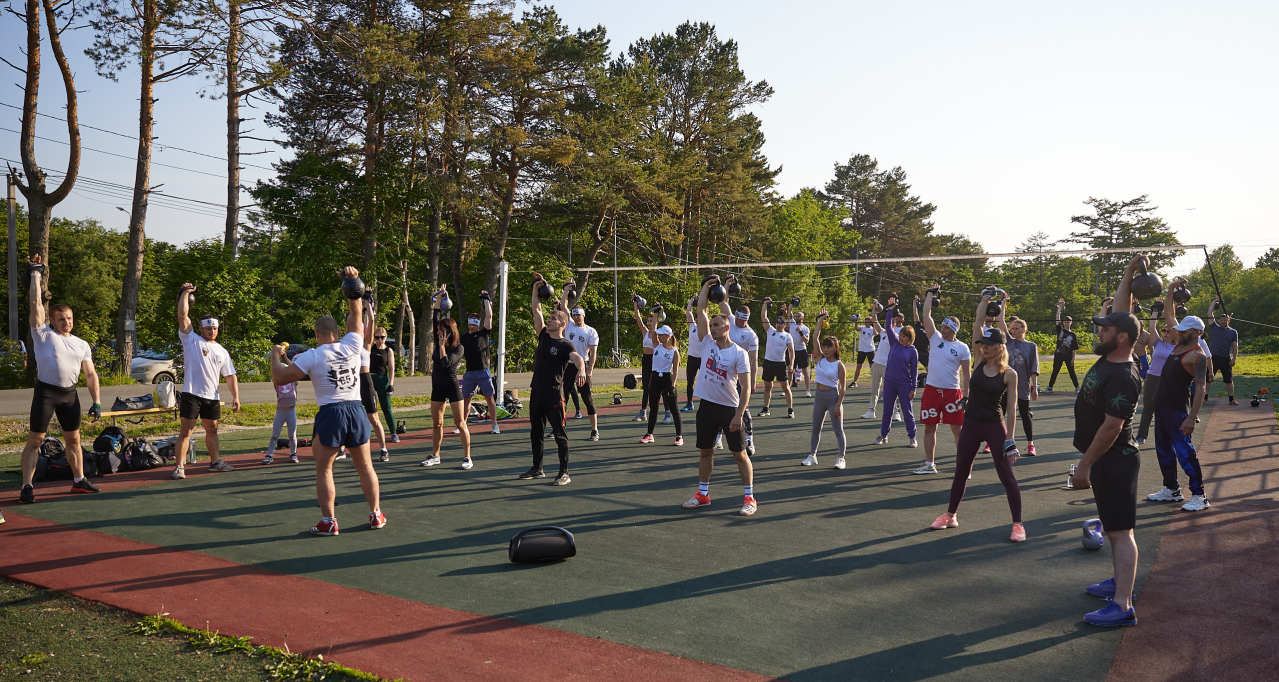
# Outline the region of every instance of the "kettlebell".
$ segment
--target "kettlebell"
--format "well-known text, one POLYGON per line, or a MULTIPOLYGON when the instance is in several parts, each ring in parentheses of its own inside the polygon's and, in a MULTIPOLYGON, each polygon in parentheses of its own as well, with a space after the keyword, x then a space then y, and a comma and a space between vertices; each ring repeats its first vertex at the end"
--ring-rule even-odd
POLYGON ((1161 280, 1156 273, 1148 272, 1143 265, 1141 273, 1133 277, 1130 284, 1130 290, 1133 296, 1139 299, 1151 299, 1160 295, 1163 290, 1163 285, 1161 280))
POLYGON ((1251 397, 1250 404, 1253 407, 1258 407, 1260 403, 1259 398, 1255 395, 1251 397))
POLYGON ((363 298, 365 289, 365 285, 359 277, 345 278, 342 283, 342 292, 346 298, 351 300, 363 298))
POLYGON ((576 290, 573 286, 568 286, 565 292, 567 300, 571 303, 576 301, 578 294, 576 290))
POLYGON ((28 270, 28 275, 33 272, 38 272, 43 275, 47 272, 47 268, 45 264, 41 263, 37 263, 27 262, 28 270))
POLYGON ((660 303, 655 305, 648 311, 652 314, 657 316, 659 321, 664 322, 667 318, 667 316, 662 305, 660 303))
POLYGON ((1191 299, 1192 294, 1188 287, 1183 283, 1172 290, 1172 295, 1175 302, 1182 304, 1186 303, 1191 299))
POLYGON ((481 291, 479 298, 483 301, 491 301, 491 296, 488 291, 481 291))
POLYGON ((637 294, 633 294, 632 300, 636 307, 641 308, 645 308, 647 305, 647 300, 641 296, 637 294))
POLYGON ((711 275, 703 281, 703 286, 708 281, 716 281, 708 290, 708 301, 715 303, 721 303, 727 298, 727 292, 725 287, 721 284, 717 275, 711 275))
POLYGON ((1002 304, 993 301, 987 304, 986 315, 989 317, 998 317, 1002 312, 1002 304))
POLYGON ((1157 317, 1161 315, 1164 309, 1164 305, 1163 301, 1156 300, 1150 304, 1150 310, 1152 315, 1157 317))
POLYGON ((931 293, 933 296, 934 304, 941 305, 942 299, 940 292, 940 287, 934 287, 929 289, 928 289, 926 293, 931 293))
POLYGON ((850 321, 855 324, 859 322, 861 318, 860 314, 854 313, 850 315, 850 321))
POLYGON ((536 281, 539 281, 541 284, 537 291, 540 300, 549 300, 554 298, 554 289, 539 273, 533 273, 536 281))
POLYGON ((800 297, 792 297, 790 300, 790 304, 792 308, 797 308, 800 304, 800 297))
POLYGON ((735 279, 727 285, 727 293, 731 296, 735 296, 740 295, 742 291, 742 287, 740 283, 735 279))
POLYGON ((452 306, 452 302, 446 291, 444 292, 440 298, 439 305, 439 309, 442 311, 446 311, 450 310, 452 306))
POLYGON ((622 395, 618 392, 614 392, 612 396, 612 405, 621 405, 623 401, 622 395))
POLYGON ((1183 305, 1178 305, 1175 311, 1176 317, 1179 319, 1185 317, 1188 313, 1187 308, 1183 305))
POLYGON ((1082 530, 1082 544, 1084 549, 1092 551, 1100 550, 1104 545, 1104 539, 1102 523, 1099 519, 1094 518, 1084 522, 1082 530))

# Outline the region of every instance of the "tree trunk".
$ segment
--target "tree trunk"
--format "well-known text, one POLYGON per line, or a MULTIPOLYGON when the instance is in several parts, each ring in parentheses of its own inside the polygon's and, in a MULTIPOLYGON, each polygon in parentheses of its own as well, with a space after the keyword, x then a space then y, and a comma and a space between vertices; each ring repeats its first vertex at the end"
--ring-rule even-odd
POLYGON ((227 201, 224 240, 224 245, 230 252, 232 258, 238 258, 239 244, 238 226, 239 200, 239 155, 240 121, 238 113, 239 107, 239 46, 242 28, 240 24, 240 0, 228 0, 228 31, 226 48, 227 146, 227 201))
MULTIPOLYGON (((600 218, 592 234, 592 241, 584 267, 592 267, 604 245, 611 237, 611 231, 606 233, 603 229, 604 223, 607 219, 608 211, 607 207, 601 210, 600 218)), ((583 297, 588 286, 593 273, 585 272, 576 289, 580 300, 583 297)), ((615 229, 615 220, 612 227, 615 229)), ((570 263, 570 270, 573 265, 570 263)))
POLYGON ((130 215, 127 264, 123 277, 122 294, 116 332, 116 343, 120 364, 119 371, 129 371, 134 350, 136 312, 142 272, 145 246, 145 224, 150 191, 149 174, 152 148, 154 100, 154 42, 158 22, 156 0, 143 0, 143 26, 140 49, 140 88, 139 131, 133 197, 130 215))
POLYGON ((520 160, 518 150, 512 147, 509 151, 510 155, 505 187, 501 198, 500 216, 497 233, 494 238, 493 251, 485 281, 486 289, 493 293, 496 289, 498 281, 500 264, 504 259, 513 213, 515 194, 520 172, 520 160))
POLYGON ((451 297, 456 304, 460 304, 464 299, 464 293, 462 279, 462 267, 463 257, 469 247, 469 218, 464 215, 456 215, 454 221, 456 263, 452 270, 453 279, 451 297))

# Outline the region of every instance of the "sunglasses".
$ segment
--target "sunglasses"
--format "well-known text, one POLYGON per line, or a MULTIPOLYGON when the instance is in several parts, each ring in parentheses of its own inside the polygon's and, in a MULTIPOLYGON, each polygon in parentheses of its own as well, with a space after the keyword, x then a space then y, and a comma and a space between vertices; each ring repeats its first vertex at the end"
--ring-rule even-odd
POLYGON ((383 339, 388 338, 384 335, 377 335, 373 338, 376 339, 383 339))

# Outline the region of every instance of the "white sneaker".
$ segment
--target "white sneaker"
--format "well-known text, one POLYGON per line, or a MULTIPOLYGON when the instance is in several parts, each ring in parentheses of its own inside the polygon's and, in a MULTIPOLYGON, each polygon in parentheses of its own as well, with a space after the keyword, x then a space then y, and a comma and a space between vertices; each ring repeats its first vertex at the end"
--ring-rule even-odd
POLYGON ((808 390, 806 390, 806 397, 812 398, 812 392, 808 390))
POLYGON ((846 469, 846 462, 845 457, 838 457, 835 464, 834 469, 838 470, 842 470, 846 469))
POLYGON ((1157 491, 1146 496, 1147 501, 1156 502, 1181 502, 1184 498, 1179 490, 1172 490, 1165 487, 1157 491))
POLYGON ((723 450, 722 434, 717 436, 714 445, 714 450, 723 450))
POLYGON ((638 414, 631 420, 636 422, 647 421, 647 410, 640 410, 638 414))
POLYGON ((438 465, 442 462, 439 456, 431 456, 421 461, 419 465, 423 467, 429 467, 438 465))
POLYGON ((872 420, 877 419, 877 416, 873 410, 869 410, 861 416, 861 419, 868 419, 872 420))
POLYGON ((471 459, 467 458, 462 461, 461 466, 462 470, 468 470, 472 469, 474 465, 471 459))
POLYGON ((902 422, 903 420, 900 411, 895 411, 893 417, 893 421, 898 422, 902 422))
POLYGON ((499 426, 495 423, 491 430, 491 433, 496 434, 500 434, 501 432, 499 426))
POLYGON ((800 463, 804 466, 813 466, 818 464, 818 459, 816 455, 810 454, 800 463))
POLYGON ((933 474, 939 473, 934 462, 925 462, 922 466, 912 471, 912 474, 920 475, 933 474))
POLYGON ((385 448, 381 448, 379 452, 378 460, 376 461, 385 463, 390 461, 389 451, 385 448))
POLYGON ((1181 506, 1182 511, 1201 511, 1207 509, 1210 505, 1208 501, 1204 495, 1192 495, 1191 499, 1181 506))
POLYGON ((877 437, 874 442, 875 445, 886 445, 887 441, 887 435, 883 435, 877 437))
POLYGON ((918 442, 916 438, 911 438, 910 440, 909 447, 913 448, 917 448, 918 446, 918 442))

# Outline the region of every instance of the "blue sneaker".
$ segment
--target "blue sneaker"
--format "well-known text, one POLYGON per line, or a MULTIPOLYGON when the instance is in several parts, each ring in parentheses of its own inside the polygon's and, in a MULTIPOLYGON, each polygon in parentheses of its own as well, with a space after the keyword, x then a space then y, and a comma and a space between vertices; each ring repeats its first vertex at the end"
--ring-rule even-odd
POLYGON ((1100 609, 1084 614, 1084 620, 1091 625, 1103 627, 1122 627, 1137 625, 1137 617, 1134 609, 1123 610, 1113 601, 1108 599, 1106 605, 1100 609))
POLYGON ((1089 585, 1085 588, 1086 593, 1092 596, 1109 600, 1115 596, 1115 582, 1113 577, 1112 577, 1097 583, 1089 585))

